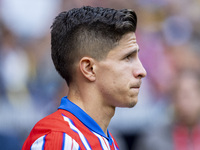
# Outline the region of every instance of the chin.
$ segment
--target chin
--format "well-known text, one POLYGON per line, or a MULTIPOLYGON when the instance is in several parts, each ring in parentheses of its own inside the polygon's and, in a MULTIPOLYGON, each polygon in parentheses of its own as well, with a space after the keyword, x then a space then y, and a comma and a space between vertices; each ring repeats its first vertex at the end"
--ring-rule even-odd
POLYGON ((130 108, 134 107, 137 103, 138 102, 136 102, 132 103, 129 103, 131 104, 127 107, 130 108))
POLYGON ((128 103, 127 103, 120 107, 125 107, 130 108, 134 107, 137 103, 137 99, 136 99, 132 101, 128 103))
POLYGON ((136 98, 132 100, 129 104, 128 108, 132 108, 133 107, 137 104, 138 100, 138 98, 136 98))

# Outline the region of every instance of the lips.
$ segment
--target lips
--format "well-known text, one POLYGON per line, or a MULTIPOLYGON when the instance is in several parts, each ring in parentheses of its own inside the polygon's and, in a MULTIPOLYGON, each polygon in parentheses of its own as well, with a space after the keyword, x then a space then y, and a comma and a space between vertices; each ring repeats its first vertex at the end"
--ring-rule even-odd
POLYGON ((138 89, 141 87, 132 87, 130 88, 138 89))
POLYGON ((140 85, 134 85, 136 86, 132 86, 132 88, 140 88, 140 85))
POLYGON ((141 86, 141 81, 139 81, 139 82, 131 86, 131 88, 134 88, 139 89, 141 86))

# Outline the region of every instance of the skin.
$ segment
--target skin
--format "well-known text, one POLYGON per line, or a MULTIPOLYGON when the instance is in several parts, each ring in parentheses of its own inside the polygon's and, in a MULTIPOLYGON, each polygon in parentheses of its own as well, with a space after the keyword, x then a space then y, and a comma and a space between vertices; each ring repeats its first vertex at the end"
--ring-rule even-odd
POLYGON ((68 98, 77 105, 81 108, 97 122, 105 133, 107 136, 107 128, 112 117, 113 117, 116 107, 133 107, 137 103, 138 99, 138 95, 141 84, 141 79, 146 76, 146 71, 142 65, 138 56, 139 47, 136 41, 136 37, 134 32, 131 32, 124 35, 121 39, 116 47, 111 50, 103 60, 99 61, 89 57, 83 57, 77 65, 76 81, 69 85, 69 89, 68 98))

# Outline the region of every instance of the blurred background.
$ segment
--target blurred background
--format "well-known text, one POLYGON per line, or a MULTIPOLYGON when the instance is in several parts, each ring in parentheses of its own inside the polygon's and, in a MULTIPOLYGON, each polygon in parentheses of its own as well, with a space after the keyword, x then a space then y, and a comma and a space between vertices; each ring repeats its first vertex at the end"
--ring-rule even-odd
POLYGON ((200 130, 199 126, 200 110, 200 48, 200 0, 96 0, 9 0, 0 0, 0 149, 5 150, 20 150, 24 141, 35 123, 45 116, 55 111, 59 105, 61 98, 67 94, 67 87, 64 81, 55 70, 50 55, 50 27, 55 17, 61 12, 76 7, 87 6, 85 5, 108 7, 118 9, 129 8, 135 10, 138 16, 138 24, 136 34, 138 43, 140 47, 140 58, 147 71, 147 76, 143 81, 142 87, 139 96, 138 104, 133 109, 117 108, 116 113, 111 122, 109 128, 118 142, 120 149, 125 150, 129 150, 133 149, 138 150, 195 150, 200 149, 200 130))

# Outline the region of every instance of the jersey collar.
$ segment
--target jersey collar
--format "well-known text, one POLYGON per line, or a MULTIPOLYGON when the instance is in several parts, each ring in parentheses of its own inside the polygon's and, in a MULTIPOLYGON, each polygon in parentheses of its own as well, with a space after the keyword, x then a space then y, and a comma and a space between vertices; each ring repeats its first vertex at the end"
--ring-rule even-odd
POLYGON ((104 137, 108 140, 111 145, 112 141, 112 138, 108 130, 107 129, 108 138, 105 134, 99 125, 84 111, 78 106, 72 102, 66 97, 68 96, 66 96, 61 99, 61 103, 59 107, 57 108, 59 109, 63 109, 71 113, 77 117, 81 122, 91 130, 96 133, 104 137))

